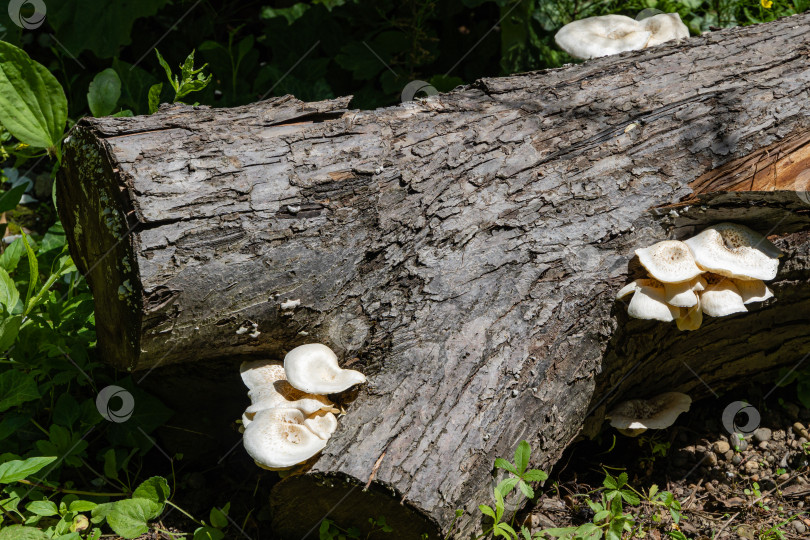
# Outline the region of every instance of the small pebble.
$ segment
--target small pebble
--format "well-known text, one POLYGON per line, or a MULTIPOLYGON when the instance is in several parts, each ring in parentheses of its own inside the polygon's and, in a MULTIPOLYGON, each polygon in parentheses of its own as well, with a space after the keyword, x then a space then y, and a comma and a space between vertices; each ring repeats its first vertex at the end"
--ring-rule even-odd
POLYGON ((730 446, 728 442, 721 440, 713 443, 713 449, 715 453, 719 455, 724 454, 730 450, 730 446))
POLYGON ((793 527, 795 531, 799 534, 804 534, 807 530, 807 529, 806 525, 799 520, 797 519, 792 522, 793 527))
POLYGON ((755 461, 747 461, 745 464, 744 469, 745 467, 746 472, 752 473, 758 470, 759 468, 759 464, 755 461))
POLYGON ((732 462, 734 465, 738 465, 741 463, 742 459, 742 458, 739 454, 735 454, 732 458, 732 462))
POLYGON ((771 440, 772 432, 769 428, 765 427, 760 427, 753 432, 753 438, 755 442, 759 443, 771 440))

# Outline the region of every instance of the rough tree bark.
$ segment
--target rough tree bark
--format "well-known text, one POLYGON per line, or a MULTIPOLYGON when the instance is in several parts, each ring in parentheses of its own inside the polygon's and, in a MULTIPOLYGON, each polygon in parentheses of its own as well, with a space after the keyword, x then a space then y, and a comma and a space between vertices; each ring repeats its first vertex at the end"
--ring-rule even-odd
POLYGON ((108 361, 124 369, 141 370, 207 358, 222 358, 234 366, 241 356, 278 356, 303 342, 324 342, 369 377, 325 451, 306 474, 285 479, 273 491, 274 528, 287 538, 299 538, 325 515, 350 523, 383 514, 402 538, 436 537, 447 529, 457 508, 466 510, 454 529, 464 535, 480 526, 476 505, 491 498, 493 459, 510 455, 520 438, 533 444, 533 466, 548 468, 580 430, 591 409, 591 429, 601 422, 600 411, 619 400, 678 388, 700 398, 710 393, 691 370, 716 391, 753 377, 772 378, 778 367, 797 363, 810 349, 807 327, 810 302, 809 172, 810 16, 797 16, 770 24, 711 33, 688 41, 542 72, 486 80, 419 102, 373 111, 347 111, 348 98, 307 104, 286 96, 231 110, 170 106, 150 117, 83 119, 69 137, 58 187, 60 215, 70 236, 72 254, 92 285, 96 300, 99 347, 108 361), (787 254, 773 287, 777 297, 743 315, 707 320, 699 332, 679 333, 674 325, 630 320, 614 292, 640 271, 632 250, 665 238, 682 238, 718 220, 737 220, 771 235, 787 254))

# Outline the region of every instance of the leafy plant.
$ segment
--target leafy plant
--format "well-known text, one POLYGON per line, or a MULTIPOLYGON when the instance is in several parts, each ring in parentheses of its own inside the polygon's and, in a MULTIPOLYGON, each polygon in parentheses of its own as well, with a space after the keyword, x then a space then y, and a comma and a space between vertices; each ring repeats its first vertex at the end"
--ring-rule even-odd
POLYGON ((389 533, 393 532, 393 528, 388 525, 384 516, 381 516, 375 519, 371 518, 367 519, 371 527, 363 538, 361 531, 356 527, 342 528, 333 521, 326 518, 322 521, 319 527, 319 540, 360 540, 364 538, 368 539, 373 534, 380 532, 389 533))
MULTIPOLYGON (((179 76, 172 73, 172 69, 160 54, 156 48, 155 51, 158 59, 165 72, 170 84, 174 91, 174 96, 171 102, 178 102, 187 95, 191 93, 203 90, 211 81, 212 75, 204 75, 202 72, 207 65, 205 64, 198 68, 194 69, 194 50, 189 54, 184 62, 180 67, 180 72, 179 76)), ((151 88, 149 92, 149 103, 150 113, 155 112, 159 104, 158 100, 162 89, 162 83, 158 83, 151 88)))

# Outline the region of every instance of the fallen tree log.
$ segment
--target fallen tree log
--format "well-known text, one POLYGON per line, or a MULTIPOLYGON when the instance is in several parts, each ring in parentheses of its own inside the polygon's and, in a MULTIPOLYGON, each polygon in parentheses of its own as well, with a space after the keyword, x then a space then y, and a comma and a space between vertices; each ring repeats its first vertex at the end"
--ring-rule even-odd
POLYGON ((810 235, 809 172, 810 16, 802 15, 767 24, 718 32, 679 43, 549 71, 484 80, 426 100, 374 111, 347 111, 348 98, 307 104, 286 96, 230 110, 172 106, 148 117, 85 119, 71 132, 58 182, 59 212, 70 238, 71 254, 94 288, 99 349, 108 362, 127 370, 149 370, 175 363, 221 358, 235 369, 241 357, 278 355, 305 342, 326 342, 346 363, 370 376, 327 447, 309 471, 278 483, 271 502, 275 528, 284 538, 301 538, 325 516, 361 527, 367 518, 384 514, 400 538, 437 537, 447 531, 457 508, 465 510, 454 530, 464 536, 482 525, 476 505, 491 500, 493 460, 510 454, 521 438, 533 444, 533 467, 549 468, 593 412, 590 429, 601 424, 600 411, 619 400, 679 389, 697 398, 755 378, 772 381, 778 367, 796 365, 810 349, 810 235), (767 234, 786 252, 771 300, 742 315, 707 320, 699 331, 684 333, 667 324, 630 320, 614 293, 631 278, 642 275, 632 251, 665 238, 682 238, 724 219, 744 223, 767 234))

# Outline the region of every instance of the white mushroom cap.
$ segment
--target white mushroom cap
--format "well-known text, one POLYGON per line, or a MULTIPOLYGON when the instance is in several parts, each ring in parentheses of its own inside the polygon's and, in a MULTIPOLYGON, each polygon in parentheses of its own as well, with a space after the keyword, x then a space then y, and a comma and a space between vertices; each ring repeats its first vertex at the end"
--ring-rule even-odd
POLYGON ((655 244, 647 248, 635 250, 641 263, 648 271, 652 277, 663 283, 679 283, 692 280, 703 272, 697 265, 694 258, 687 245, 683 242, 675 240, 667 240, 655 244))
POLYGON ((703 291, 706 286, 706 280, 700 276, 689 281, 680 283, 664 283, 665 295, 665 301, 672 306, 690 308, 698 304, 698 292, 703 291))
POLYGON ((665 322, 670 322, 676 319, 680 314, 679 308, 667 304, 665 300, 665 290, 663 284, 653 279, 638 279, 625 286, 619 292, 616 298, 621 298, 631 293, 635 293, 628 306, 628 314, 632 317, 642 319, 659 320, 665 322))
POLYGON ((278 361, 258 360, 260 361, 243 362, 239 369, 243 381, 249 390, 248 395, 252 403, 246 410, 243 416, 243 423, 246 427, 245 419, 251 421, 254 413, 260 410, 279 407, 286 408, 295 408, 301 410, 304 415, 310 415, 320 410, 338 412, 334 406, 325 396, 305 393, 295 388, 287 381, 283 364, 278 361))
POLYGON ((689 410, 692 398, 685 394, 677 392, 668 392, 646 400, 642 399, 629 400, 618 405, 606 415, 606 419, 611 420, 611 425, 627 435, 636 436, 649 429, 663 429, 672 425, 680 414, 689 410))
POLYGON ((355 385, 366 382, 366 377, 358 371, 341 369, 338 364, 337 357, 329 347, 321 344, 306 344, 295 348, 286 355, 284 361, 284 368, 287 379, 292 386, 304 392, 319 394, 339 393, 355 385))
POLYGON ((319 437, 304 425, 305 417, 299 409, 267 409, 256 412, 253 421, 246 426, 243 437, 243 443, 247 452, 260 466, 272 470, 282 470, 304 462, 314 456, 326 446, 327 440, 319 437))
POLYGON ((611 55, 627 51, 643 49, 652 35, 650 31, 644 30, 641 23, 629 17, 618 15, 604 15, 574 21, 562 27, 555 35, 555 40, 558 46, 574 58, 587 59, 611 55))
POLYGON ((320 411, 311 415, 304 420, 304 425, 320 438, 323 439, 328 440, 337 428, 338 422, 334 413, 325 411, 320 411))
POLYGON ((744 280, 732 279, 733 282, 738 289, 744 304, 764 301, 773 297, 774 295, 771 289, 761 280, 744 280))
POLYGON ((681 307, 681 315, 676 319, 676 323, 679 330, 683 331, 687 330, 692 331, 699 329, 702 324, 703 317, 702 316, 703 312, 699 297, 696 305, 691 307, 681 307))
POLYGON ((645 18, 640 21, 642 29, 648 31, 652 34, 645 47, 656 46, 671 40, 686 38, 690 36, 688 27, 682 22, 678 13, 663 13, 645 18))
POLYGON ((709 275, 707 288, 701 292, 701 306, 705 314, 714 317, 720 317, 747 311, 740 292, 732 280, 724 277, 713 275, 709 275))
POLYGON ((696 236, 685 241, 691 250, 698 265, 705 270, 725 276, 740 279, 754 279, 771 280, 776 276, 778 268, 778 259, 783 253, 762 235, 744 226, 732 223, 722 223, 708 228, 696 236))

